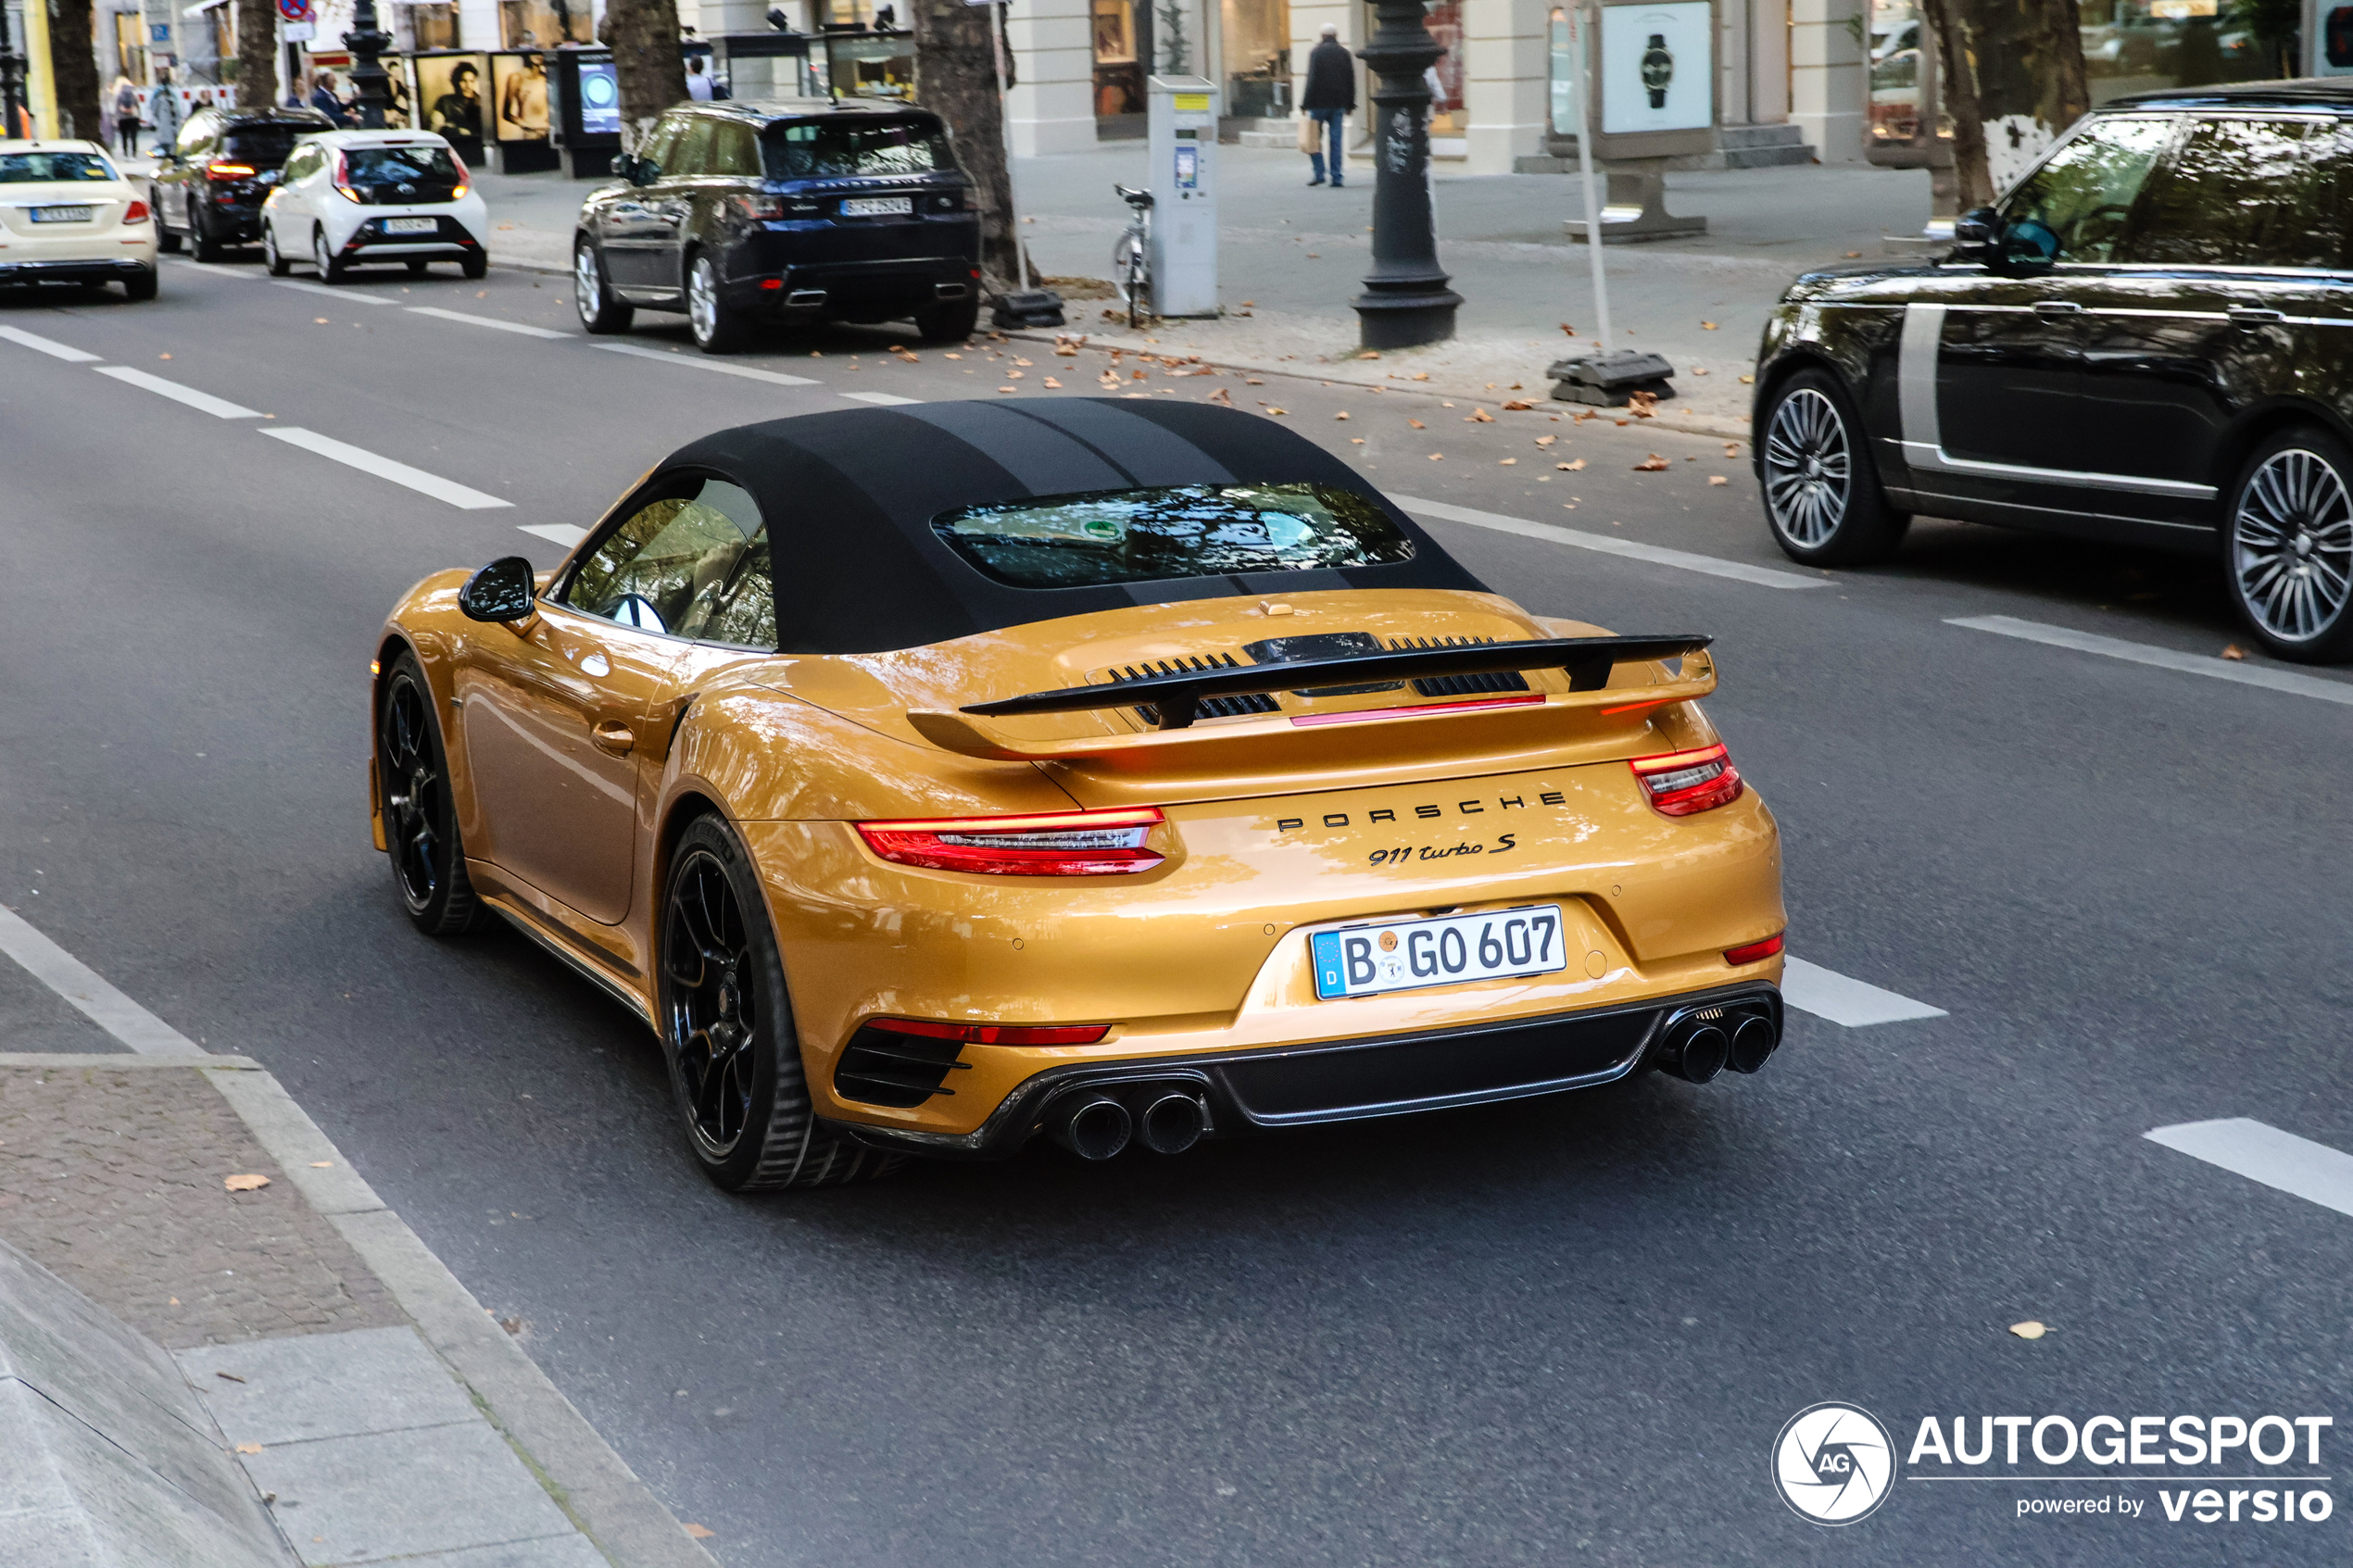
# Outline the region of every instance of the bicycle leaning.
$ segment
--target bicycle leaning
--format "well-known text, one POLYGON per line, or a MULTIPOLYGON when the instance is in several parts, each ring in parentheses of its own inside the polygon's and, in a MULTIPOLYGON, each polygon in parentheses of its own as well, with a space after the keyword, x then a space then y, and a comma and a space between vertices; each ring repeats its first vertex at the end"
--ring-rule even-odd
POLYGON ((1115 244, 1112 258, 1112 282, 1127 308, 1127 322, 1131 330, 1140 326, 1144 318, 1154 314, 1151 301, 1151 226, 1155 196, 1149 190, 1132 189, 1114 182, 1114 190, 1131 208, 1131 220, 1115 244))

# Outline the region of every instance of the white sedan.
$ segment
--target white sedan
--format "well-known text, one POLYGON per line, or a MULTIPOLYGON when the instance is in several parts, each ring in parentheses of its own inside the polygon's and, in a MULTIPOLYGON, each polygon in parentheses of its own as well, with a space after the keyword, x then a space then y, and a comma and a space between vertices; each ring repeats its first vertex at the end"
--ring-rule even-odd
POLYGON ((149 300, 156 296, 157 240, 151 211, 98 144, 82 140, 0 140, 0 284, 59 281, 88 284, 120 282, 132 300, 149 300))
POLYGON ((351 266, 380 262, 403 262, 411 273, 422 273, 434 260, 456 260, 467 278, 481 278, 486 270, 487 211, 462 162, 440 135, 416 131, 335 131, 309 136, 297 143, 263 209, 262 242, 270 272, 283 277, 296 261, 308 257, 323 282, 340 282, 351 266))

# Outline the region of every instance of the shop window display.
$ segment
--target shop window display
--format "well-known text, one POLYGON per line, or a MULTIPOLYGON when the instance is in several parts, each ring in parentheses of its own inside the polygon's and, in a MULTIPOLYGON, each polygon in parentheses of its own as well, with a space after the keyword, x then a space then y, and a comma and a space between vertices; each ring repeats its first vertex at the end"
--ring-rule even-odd
POLYGON ((404 24, 409 35, 403 47, 412 51, 452 50, 459 45, 459 7, 454 4, 424 3, 394 7, 396 31, 404 24))
POLYGON ((1144 113, 1143 72, 1138 47, 1137 6, 1128 0, 1091 0, 1090 19, 1096 116, 1100 119, 1144 113))
POLYGON ((1467 125, 1464 92, 1464 0, 1427 0, 1426 26, 1432 38, 1446 51, 1432 68, 1436 77, 1436 92, 1431 105, 1430 137, 1458 139, 1466 136, 1467 125))
POLYGON ((1222 0, 1223 43, 1227 114, 1248 118, 1278 118, 1290 115, 1292 74, 1290 46, 1290 10, 1288 0, 1222 0))
MULTIPOLYGON (((509 49, 526 49, 559 45, 565 43, 586 44, 595 43, 594 19, 590 0, 500 0, 499 10, 502 47, 509 49)), ((544 109, 540 117, 544 128, 544 109)))

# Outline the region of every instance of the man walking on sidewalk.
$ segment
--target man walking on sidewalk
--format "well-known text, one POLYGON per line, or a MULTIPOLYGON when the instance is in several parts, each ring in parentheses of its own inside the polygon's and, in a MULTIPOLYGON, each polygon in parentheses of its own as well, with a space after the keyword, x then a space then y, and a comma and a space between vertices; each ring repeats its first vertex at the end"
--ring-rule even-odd
POLYGON ((1326 184, 1326 145, 1330 159, 1329 182, 1335 189, 1343 186, 1343 136, 1345 119, 1356 107, 1355 84, 1353 58, 1346 47, 1338 42, 1336 23, 1324 24, 1321 40, 1311 52, 1300 107, 1322 130, 1314 138, 1317 145, 1309 151, 1313 171, 1310 186, 1326 184))

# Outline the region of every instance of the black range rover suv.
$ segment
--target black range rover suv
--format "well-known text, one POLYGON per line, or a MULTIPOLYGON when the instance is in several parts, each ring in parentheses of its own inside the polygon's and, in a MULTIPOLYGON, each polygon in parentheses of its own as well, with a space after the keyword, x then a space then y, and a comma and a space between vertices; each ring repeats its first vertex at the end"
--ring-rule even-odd
POLYGON ((695 103, 667 111, 617 168, 623 182, 599 187, 584 202, 574 237, 575 301, 586 331, 603 334, 627 330, 636 307, 686 312, 698 346, 712 354, 731 352, 756 320, 912 320, 925 341, 962 339, 977 318, 979 227, 969 185, 938 118, 906 105, 821 100, 695 103))
POLYGON ((2259 641, 2277 657, 2317 663, 2353 655, 2353 79, 2185 90, 2116 99, 2081 120, 1994 207, 1968 214, 1947 261, 1807 275, 1793 283, 1764 332, 1753 421, 1756 466, 1775 540, 1796 559, 1828 566, 1870 560, 1895 549, 1914 512, 2218 556, 2233 600, 2259 641))
POLYGON ((259 239, 261 209, 297 139, 334 126, 325 115, 307 107, 233 111, 206 107, 188 119, 170 148, 158 158, 148 186, 160 245, 165 251, 179 250, 183 237, 198 261, 217 261, 223 247, 251 244, 259 239))

